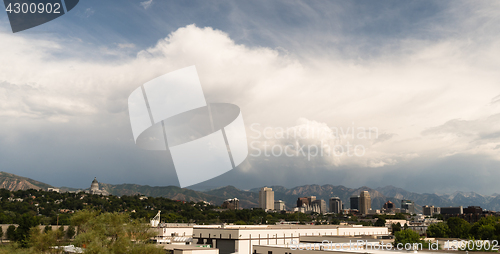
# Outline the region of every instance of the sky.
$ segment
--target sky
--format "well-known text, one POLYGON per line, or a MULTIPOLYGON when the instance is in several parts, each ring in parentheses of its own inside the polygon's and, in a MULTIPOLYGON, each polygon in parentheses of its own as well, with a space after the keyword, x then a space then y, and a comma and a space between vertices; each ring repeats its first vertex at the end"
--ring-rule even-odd
POLYGON ((247 132, 249 155, 244 163, 228 173, 191 187, 195 189, 207 189, 230 185, 243 189, 274 185, 292 187, 308 184, 380 187, 390 185, 421 193, 475 192, 487 195, 500 192, 500 71, 500 3, 492 1, 271 1, 122 1, 118 2, 85 0, 65 15, 43 25, 13 34, 6 13, 0 15, 0 170, 27 177, 53 185, 86 188, 95 177, 102 182, 116 184, 131 183, 155 186, 179 185, 170 154, 166 152, 141 150, 134 143, 128 115, 127 98, 134 89, 160 75, 192 65, 196 66, 207 102, 231 103, 240 106, 247 132))

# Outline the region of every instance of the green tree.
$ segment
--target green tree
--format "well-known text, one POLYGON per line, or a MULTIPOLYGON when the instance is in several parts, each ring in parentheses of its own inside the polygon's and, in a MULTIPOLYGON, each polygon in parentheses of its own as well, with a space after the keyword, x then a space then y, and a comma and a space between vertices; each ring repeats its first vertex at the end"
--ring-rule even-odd
POLYGON ((405 229, 395 233, 395 237, 394 246, 399 246, 397 245, 404 246, 408 243, 417 248, 420 250, 424 248, 427 248, 428 244, 423 241, 418 233, 410 229, 405 229))
POLYGON ((70 225, 67 229, 66 233, 66 237, 69 239, 72 239, 75 235, 76 231, 75 233, 75 227, 72 225, 70 225))
POLYGON ((6 236, 8 240, 14 241, 16 239, 16 235, 15 230, 16 232, 16 227, 14 225, 10 225, 7 229, 6 236))
POLYGON ((30 214, 23 214, 21 218, 20 219, 19 224, 16 230, 15 231, 15 240, 19 242, 20 243, 22 247, 27 247, 29 243, 29 237, 31 228, 39 225, 39 218, 30 214))
POLYGON ((84 211, 75 213, 73 224, 78 226, 79 233, 74 240, 76 244, 86 248, 86 253, 149 253, 153 254, 158 253, 164 253, 163 249, 153 244, 149 244, 148 240, 155 235, 154 232, 151 232, 148 224, 143 221, 131 219, 129 215, 124 213, 103 213, 93 217, 88 216, 97 212, 84 211), (87 221, 82 222, 86 217, 87 221))
POLYGON ((487 217, 484 217, 480 219, 480 220, 473 224, 470 230, 470 234, 477 239, 486 240, 493 240, 494 237, 496 233, 496 229, 495 227, 499 224, 498 219, 498 218, 491 216, 487 217))
POLYGON ((428 226, 427 230, 427 234, 429 237, 433 237, 444 238, 448 237, 450 229, 449 228, 447 224, 443 222, 439 222, 439 223, 432 224, 428 226))
POLYGON ((374 226, 381 227, 385 227, 386 221, 384 218, 378 218, 376 222, 375 221, 374 226))
POLYGON ((340 220, 336 218, 332 218, 330 221, 330 224, 335 225, 339 225, 340 224, 340 220))
POLYGON ((491 240, 494 238, 495 234, 495 227, 492 225, 481 225, 478 230, 476 235, 474 236, 482 240, 491 240))
POLYGON ((45 233, 46 233, 50 231, 52 231, 52 226, 48 225, 46 227, 45 225, 44 232, 45 233))
POLYGON ((76 226, 77 228, 77 234, 81 233, 80 232, 80 227, 86 223, 91 219, 98 216, 99 213, 97 211, 91 210, 85 210, 87 209, 79 211, 76 213, 75 213, 71 220, 71 225, 76 226))
POLYGON ((239 220, 234 223, 236 225, 247 225, 247 223, 246 222, 242 220, 239 220))
POLYGON ((469 223, 463 219, 456 217, 452 217, 447 220, 447 224, 449 228, 449 237, 456 238, 461 238, 465 239, 468 238, 470 233, 471 227, 470 223, 469 223))
POLYGON ((494 240, 496 240, 500 242, 500 223, 497 223, 495 226, 495 235, 494 240))
POLYGON ((62 226, 59 226, 58 230, 56 231, 58 231, 58 235, 62 237, 65 235, 64 226, 60 225, 62 226))
POLYGON ((0 225, 0 242, 2 242, 2 238, 4 234, 3 231, 3 229, 0 225))
POLYGON ((444 215, 442 214, 435 214, 431 217, 434 218, 435 218, 439 220, 443 220, 444 222, 444 215))
POLYGON ((396 232, 401 231, 402 228, 400 223, 399 222, 396 224, 391 224, 391 227, 393 235, 395 235, 396 232))
POLYGON ((59 230, 49 230, 41 232, 37 227, 33 227, 30 231, 30 240, 31 250, 35 253, 62 253, 62 249, 54 249, 53 247, 58 245, 58 241, 62 238, 61 231, 59 230))

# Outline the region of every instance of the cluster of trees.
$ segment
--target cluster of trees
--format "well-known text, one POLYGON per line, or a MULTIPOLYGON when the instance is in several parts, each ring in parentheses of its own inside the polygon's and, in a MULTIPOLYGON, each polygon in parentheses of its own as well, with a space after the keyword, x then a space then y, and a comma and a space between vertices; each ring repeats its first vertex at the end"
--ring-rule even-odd
MULTIPOLYGON (((356 216, 340 214, 327 216, 319 214, 287 213, 268 213, 259 209, 230 210, 222 211, 213 209, 218 207, 202 203, 175 201, 167 198, 159 197, 142 198, 138 195, 132 196, 109 196, 93 195, 85 193, 64 193, 50 192, 32 189, 28 190, 10 191, 0 188, 0 224, 21 224, 25 214, 36 218, 36 223, 43 225, 70 225, 73 212, 85 209, 97 209, 104 212, 129 212, 133 219, 149 219, 155 216, 158 210, 162 210, 162 221, 169 223, 196 223, 200 224, 223 223, 248 224, 275 224, 281 220, 290 221, 297 221, 303 224, 309 223, 322 224, 338 224, 343 221, 347 221, 357 224, 372 226, 371 222, 360 222, 356 216), (15 201, 20 198, 24 201, 15 201)), ((387 216, 379 215, 381 219, 392 218, 404 218, 404 215, 387 216)))
POLYGON ((470 223, 461 218, 455 217, 449 218, 446 222, 442 222, 435 224, 430 225, 427 230, 427 235, 430 237, 446 238, 446 237, 466 239, 491 240, 496 240, 500 241, 500 221, 498 217, 488 216, 490 217, 483 217, 478 221, 471 225, 470 223))
MULTIPOLYGON (((109 253, 148 253, 155 254, 164 253, 163 247, 150 243, 149 239, 155 236, 155 232, 151 230, 146 220, 137 219, 133 219, 130 213, 119 213, 101 212, 93 210, 82 210, 75 213, 70 222, 71 226, 66 233, 67 237, 71 228, 77 228, 77 234, 72 244, 85 249, 85 253, 98 253, 102 254, 109 253)), ((7 253, 17 254, 26 253, 63 253, 63 249, 55 246, 62 246, 67 244, 64 240, 65 235, 63 231, 46 228, 42 230, 37 226, 30 227, 22 239, 18 239, 16 243, 0 249, 0 254, 7 253)), ((73 230, 72 234, 76 234, 73 230)))
MULTIPOLYGON (((40 220, 38 217, 27 214, 23 214, 19 222, 18 227, 11 225, 7 228, 6 234, 6 238, 12 241, 17 242, 20 246, 24 247, 28 246, 29 242, 29 238, 31 230, 35 228, 40 232, 40 220)), ((75 230, 74 226, 70 225, 65 232, 63 225, 57 228, 59 229, 53 230, 51 226, 47 225, 43 230, 44 233, 55 231, 55 233, 59 238, 57 239, 69 239, 73 238, 75 234, 75 230)), ((4 236, 3 235, 3 231, 0 227, 0 237, 4 236)))
MULTIPOLYGON (((495 240, 500 241, 500 218, 491 216, 481 218, 478 222, 471 224, 462 218, 454 217, 449 218, 446 222, 442 222, 430 225, 427 230, 428 237, 447 238, 457 238, 471 240, 488 240, 492 241, 495 240)), ((417 233, 406 227, 408 226, 403 227, 403 229, 400 224, 398 225, 393 224, 393 232, 395 236, 395 240, 394 244, 402 243, 404 247, 405 243, 415 244, 422 244, 423 248, 428 248, 428 242, 424 242, 421 236, 417 233)), ((466 248, 462 250, 477 251, 491 251, 496 252, 496 250, 487 247, 482 242, 478 242, 476 246, 469 244, 458 248, 466 248)))
POLYGON ((154 198, 142 199, 138 196, 110 196, 92 195, 84 193, 62 193, 42 191, 32 189, 28 190, 11 191, 0 188, 0 224, 19 224, 24 214, 27 214, 38 217, 41 225, 69 225, 71 220, 72 212, 84 209, 98 209, 105 212, 130 212, 134 218, 151 218, 160 210, 165 211, 164 217, 169 222, 188 222, 194 218, 204 220, 211 220, 210 216, 201 211, 213 208, 202 203, 197 204, 174 201, 166 198, 154 198), (24 201, 16 201, 21 199, 24 201))

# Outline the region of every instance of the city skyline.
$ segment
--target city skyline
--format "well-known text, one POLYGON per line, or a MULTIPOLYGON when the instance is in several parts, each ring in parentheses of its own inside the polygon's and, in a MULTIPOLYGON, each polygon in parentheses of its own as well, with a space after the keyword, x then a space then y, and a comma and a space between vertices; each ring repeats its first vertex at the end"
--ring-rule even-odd
MULTIPOLYGON (((391 188, 387 189, 382 193, 377 190, 369 189, 375 196, 374 202, 371 198, 363 200, 359 196, 369 196, 365 188, 351 189, 355 194, 350 196, 346 193, 332 192, 326 195, 324 190, 316 190, 319 192, 312 192, 308 191, 301 193, 297 191, 304 187, 309 188, 315 186, 300 186, 290 190, 277 186, 272 187, 278 189, 277 195, 281 198, 274 199, 274 191, 268 187, 250 190, 238 190, 230 186, 223 187, 222 192, 218 189, 189 193, 177 187, 164 189, 169 193, 162 194, 161 188, 145 186, 138 193, 137 185, 122 190, 126 192, 117 192, 121 187, 98 182, 96 178, 91 182, 91 187, 86 189, 55 188, 40 182, 10 174, 8 174, 9 180, 0 181, 1 186, 8 186, 10 191, 21 189, 39 189, 54 192, 63 193, 67 192, 74 193, 78 192, 101 195, 114 195, 119 196, 124 195, 139 194, 144 198, 150 195, 154 197, 175 197, 180 193, 186 196, 182 199, 205 203, 209 201, 217 205, 221 203, 223 208, 232 209, 254 208, 258 207, 264 210, 273 211, 291 210, 306 213, 349 213, 354 212, 363 215, 404 213, 423 213, 424 215, 441 214, 445 215, 460 210, 459 214, 471 214, 478 210, 484 213, 500 210, 500 203, 486 196, 470 196, 466 193, 454 195, 432 196, 426 198, 424 194, 408 193, 402 195, 413 198, 409 199, 398 199, 402 192, 393 192, 398 189, 391 188), (260 191, 256 199, 251 198, 260 191), (147 188, 156 189, 151 193, 147 188), (240 207, 240 197, 244 205, 240 207), (442 198, 442 201, 436 201, 437 197, 442 198), (269 207, 264 209, 263 202, 269 207), (361 209, 357 207, 370 207, 361 209), (192 200, 195 196, 198 200, 192 200), (206 199, 198 199, 203 196, 206 199), (457 198, 458 202, 452 201, 457 198)), ((5 177, 6 173, 1 172, 0 176, 5 177)), ((398 190, 405 192, 402 188, 398 190)))
POLYGON ((355 254, 434 254, 438 251, 462 253, 499 252, 500 230, 500 52, 500 1, 446 0, 370 1, 236 0, 131 0, 113 1, 91 0, 4 0, 5 12, 0 12, 0 170, 0 254, 61 252, 68 253, 270 254, 320 254, 326 250, 355 254))

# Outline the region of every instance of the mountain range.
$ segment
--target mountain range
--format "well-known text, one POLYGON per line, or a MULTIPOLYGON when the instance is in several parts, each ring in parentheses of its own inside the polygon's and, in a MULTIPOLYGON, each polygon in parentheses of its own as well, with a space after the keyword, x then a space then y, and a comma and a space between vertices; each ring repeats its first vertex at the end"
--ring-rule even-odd
POLYGON ((9 173, 4 172, 0 172, 0 188, 7 189, 11 191, 23 190, 30 189, 42 189, 46 190, 48 188, 53 187, 49 185, 29 178, 19 176, 9 173))
MULTIPOLYGON (((403 189, 392 186, 387 186, 373 189, 364 186, 360 188, 349 188, 344 186, 324 185, 305 185, 288 189, 282 186, 266 186, 272 188, 275 196, 275 200, 283 200, 289 209, 294 207, 298 197, 315 196, 319 199, 323 199, 328 203, 329 198, 337 196, 342 200, 346 208, 349 207, 349 200, 350 196, 359 194, 362 191, 368 191, 371 197, 373 209, 380 209, 387 200, 391 200, 398 208, 402 199, 408 199, 414 201, 417 212, 421 212, 423 205, 432 205, 440 207, 457 206, 480 206, 484 209, 496 211, 500 211, 500 194, 494 194, 489 196, 480 194, 473 192, 457 192, 450 194, 433 194, 425 193, 421 194, 407 191, 403 189)), ((163 186, 165 187, 131 184, 120 184, 116 185, 103 183, 100 183, 100 188, 106 190, 113 195, 119 196, 126 195, 142 195, 154 197, 163 197, 175 200, 192 201, 196 202, 201 201, 206 201, 219 206, 225 199, 234 198, 239 198, 241 208, 249 208, 258 206, 259 193, 260 188, 256 188, 248 190, 241 190, 231 186, 227 186, 205 191, 197 191, 185 188, 181 188, 174 186, 163 186)), ((0 172, 0 188, 4 188, 13 191, 17 190, 36 189, 46 189, 52 186, 38 181, 8 173, 0 172)), ((79 189, 66 187, 60 187, 61 191, 75 191, 79 189)))

